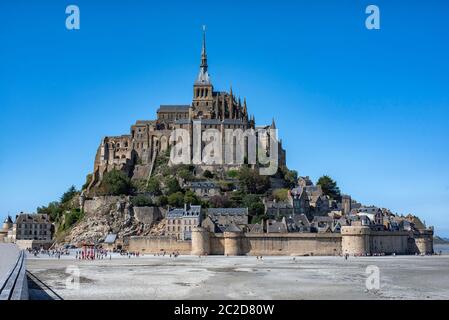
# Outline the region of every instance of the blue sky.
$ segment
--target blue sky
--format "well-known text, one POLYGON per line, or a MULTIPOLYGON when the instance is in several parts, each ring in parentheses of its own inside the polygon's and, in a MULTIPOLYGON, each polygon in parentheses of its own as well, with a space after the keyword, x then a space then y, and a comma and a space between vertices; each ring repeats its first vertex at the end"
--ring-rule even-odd
POLYGON ((136 119, 153 119, 159 104, 191 103, 193 82, 199 68, 201 43, 201 25, 207 25, 209 69, 215 89, 227 91, 232 84, 234 93, 246 98, 250 112, 254 113, 258 124, 270 123, 274 116, 286 149, 288 166, 315 179, 326 173, 336 179, 341 189, 363 203, 387 207, 396 212, 417 214, 429 224, 435 225, 438 234, 449 237, 449 63, 448 58, 449 3, 445 1, 186 1, 28 1, 0 1, 0 218, 21 211, 35 211, 36 207, 57 199, 73 183, 79 188, 92 168, 96 149, 103 136, 125 134, 136 119), (70 4, 78 5, 81 12, 81 30, 69 31, 65 28, 65 7, 70 4), (365 8, 370 4, 378 5, 381 12, 381 30, 366 30, 365 25, 365 8))

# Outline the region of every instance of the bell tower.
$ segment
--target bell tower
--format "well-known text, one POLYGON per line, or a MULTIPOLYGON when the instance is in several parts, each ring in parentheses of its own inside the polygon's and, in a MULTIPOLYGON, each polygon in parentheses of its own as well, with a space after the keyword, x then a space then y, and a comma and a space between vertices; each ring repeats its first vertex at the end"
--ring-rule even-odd
POLYGON ((211 112, 213 108, 213 88, 208 71, 207 59, 206 46, 206 39, 205 26, 203 26, 203 36, 201 58, 201 63, 199 72, 197 77, 194 83, 193 90, 193 101, 192 106, 196 117, 207 118, 211 118, 211 112))

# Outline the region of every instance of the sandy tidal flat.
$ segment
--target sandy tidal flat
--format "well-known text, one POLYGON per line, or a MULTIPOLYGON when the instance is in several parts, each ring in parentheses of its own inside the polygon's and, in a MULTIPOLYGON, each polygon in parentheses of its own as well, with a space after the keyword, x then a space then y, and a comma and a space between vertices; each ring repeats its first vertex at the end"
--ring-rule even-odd
POLYGON ((27 265, 29 270, 64 299, 449 299, 449 256, 425 256, 351 257, 347 260, 341 257, 263 257, 262 261, 253 257, 234 257, 212 256, 205 257, 181 256, 176 258, 147 256, 129 258, 116 256, 109 260, 83 261, 75 260, 73 256, 66 256, 59 259, 42 256, 28 258, 27 265), (368 265, 378 268, 380 276, 380 289, 367 290, 366 284, 368 265), (70 270, 79 270, 79 288, 65 285, 70 275, 70 270))

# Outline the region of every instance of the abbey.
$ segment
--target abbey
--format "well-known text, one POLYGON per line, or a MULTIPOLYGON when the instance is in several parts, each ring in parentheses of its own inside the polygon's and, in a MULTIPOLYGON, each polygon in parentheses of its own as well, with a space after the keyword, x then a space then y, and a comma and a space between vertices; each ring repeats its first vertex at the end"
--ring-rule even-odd
MULTIPOLYGON (((235 96, 231 87, 229 92, 215 90, 212 83, 208 68, 205 32, 203 33, 201 61, 199 72, 193 85, 193 98, 190 105, 161 105, 157 111, 157 120, 139 120, 132 126, 128 135, 116 136, 108 136, 103 139, 97 151, 94 164, 94 172, 88 188, 99 185, 105 172, 116 169, 125 171, 132 179, 148 179, 151 175, 157 155, 168 150, 172 144, 170 137, 174 129, 186 129, 192 138, 194 126, 200 126, 202 132, 211 129, 219 130, 225 136, 224 131, 229 129, 252 130, 267 129, 276 129, 274 118, 271 125, 256 127, 255 116, 249 114, 246 99, 241 100, 235 96)), ((196 170, 225 171, 239 164, 226 164, 214 165, 198 165, 196 170)), ((279 167, 285 167, 285 151, 282 147, 282 142, 277 140, 277 163, 279 167)), ((269 152, 269 130, 265 136, 258 135, 258 142, 269 152)), ((223 139, 223 152, 226 145, 223 139)), ((193 155, 193 150, 189 153, 193 155)))

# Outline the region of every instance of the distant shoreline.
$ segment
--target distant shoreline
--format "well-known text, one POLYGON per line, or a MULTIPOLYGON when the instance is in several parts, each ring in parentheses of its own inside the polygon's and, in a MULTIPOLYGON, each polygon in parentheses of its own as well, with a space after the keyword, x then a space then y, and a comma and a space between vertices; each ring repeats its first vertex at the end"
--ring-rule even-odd
POLYGON ((434 240, 434 244, 449 244, 449 240, 448 239, 437 236, 435 236, 433 240, 434 240))

